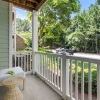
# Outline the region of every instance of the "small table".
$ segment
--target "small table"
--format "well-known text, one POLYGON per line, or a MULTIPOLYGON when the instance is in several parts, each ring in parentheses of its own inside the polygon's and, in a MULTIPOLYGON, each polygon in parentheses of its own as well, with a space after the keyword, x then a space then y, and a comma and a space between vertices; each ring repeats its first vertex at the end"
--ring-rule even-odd
POLYGON ((4 99, 2 100, 23 100, 23 96, 21 92, 18 87, 18 86, 21 82, 21 81, 25 80, 23 78, 19 77, 13 77, 9 78, 3 81, 2 84, 8 88, 8 90, 6 94, 4 95, 4 99))

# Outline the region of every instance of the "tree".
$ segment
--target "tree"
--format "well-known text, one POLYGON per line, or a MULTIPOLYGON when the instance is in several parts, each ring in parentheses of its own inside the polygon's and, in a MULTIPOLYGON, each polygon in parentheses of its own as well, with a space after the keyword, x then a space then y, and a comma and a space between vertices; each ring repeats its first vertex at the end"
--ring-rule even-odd
MULTIPOLYGON (((75 12, 79 11, 80 7, 80 5, 78 1, 79 0, 48 0, 47 2, 39 12, 39 18, 38 16, 39 24, 39 30, 38 28, 39 34, 39 43, 41 46, 50 45, 48 44, 53 45, 54 45, 56 41, 57 42, 60 43, 62 46, 62 43, 60 39, 65 40, 65 37, 64 36, 62 37, 61 33, 64 33, 65 36, 65 32, 67 28, 68 26, 69 28, 71 15, 73 13, 77 13, 75 12), (46 42, 46 41, 50 41, 51 42, 46 42)), ((28 11, 27 16, 28 20, 31 20, 32 16, 33 15, 29 12, 28 11)))
POLYGON ((18 32, 31 32, 32 28, 31 26, 33 25, 29 22, 30 21, 23 19, 25 20, 23 20, 19 18, 17 18, 16 21, 16 28, 18 32))
POLYGON ((70 41, 68 43, 72 49, 74 49, 82 51, 94 51, 98 53, 100 48, 100 42, 99 44, 100 34, 100 7, 96 2, 93 6, 92 4, 86 12, 84 9, 84 11, 78 14, 73 18, 72 17, 71 24, 67 30, 67 34, 66 41, 70 41))

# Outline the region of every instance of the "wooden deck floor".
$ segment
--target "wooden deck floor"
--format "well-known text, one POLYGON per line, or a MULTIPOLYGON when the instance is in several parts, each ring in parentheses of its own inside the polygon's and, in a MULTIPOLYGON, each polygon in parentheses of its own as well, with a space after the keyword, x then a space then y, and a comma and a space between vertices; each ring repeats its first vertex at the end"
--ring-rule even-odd
MULTIPOLYGON (((22 91, 24 98, 24 100, 62 100, 62 98, 54 91, 47 85, 39 78, 37 76, 33 75, 28 75, 27 77, 26 88, 23 92, 22 88, 22 84, 20 87, 21 92, 22 91)), ((3 96, 7 90, 6 87, 0 87, 0 100, 3 100, 3 96)))

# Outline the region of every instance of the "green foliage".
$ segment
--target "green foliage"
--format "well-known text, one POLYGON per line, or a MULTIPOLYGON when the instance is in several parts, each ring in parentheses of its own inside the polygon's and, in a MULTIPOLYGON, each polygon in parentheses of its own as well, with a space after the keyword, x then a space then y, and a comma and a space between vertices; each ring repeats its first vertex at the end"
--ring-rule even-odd
MULTIPOLYGON (((38 50, 39 52, 50 53, 54 53, 52 51, 41 48, 39 48, 38 50)), ((32 52, 32 50, 20 50, 17 52, 32 52)))
POLYGON ((18 32, 31 32, 32 30, 32 26, 31 28, 32 25, 29 21, 24 19, 25 20, 23 20, 19 18, 17 18, 16 21, 16 28, 18 32))
MULTIPOLYGON (((95 94, 96 96, 97 92, 97 68, 95 64, 92 64, 92 66, 93 66, 91 71, 92 73, 92 94, 95 94)), ((88 92, 88 64, 85 63, 84 74, 84 87, 85 85, 84 90, 87 94, 88 92)), ((80 89, 81 87, 81 75, 82 73, 81 68, 82 67, 78 66, 78 85, 80 89)), ((75 64, 73 64, 72 71, 73 69, 72 73, 73 71, 73 80, 75 83, 75 64)))
POLYGON ((25 38, 24 41, 26 47, 32 47, 32 33, 31 35, 32 29, 32 23, 30 21, 26 20, 24 20, 17 18, 16 21, 16 28, 18 32, 18 34, 19 34, 25 38))
POLYGON ((100 7, 96 2, 93 6, 92 4, 87 11, 85 9, 83 12, 79 13, 74 17, 73 18, 72 17, 71 24, 67 30, 66 41, 68 41, 68 45, 69 45, 71 49, 82 51, 93 51, 98 53, 100 48, 100 40, 99 42, 100 36, 100 7))
POLYGON ((25 42, 26 47, 32 47, 32 34, 29 32, 20 32, 18 33, 26 39, 24 40, 25 42))
POLYGON ((14 75, 16 73, 13 71, 10 71, 6 72, 6 74, 14 75))
MULTIPOLYGON (((52 46, 58 43, 59 43, 60 46, 64 46, 66 42, 65 40, 66 34, 65 30, 66 30, 67 27, 69 27, 70 23, 71 14, 74 13, 78 12, 80 8, 80 3, 79 5, 78 0, 48 0, 46 4, 41 8, 43 9, 40 9, 39 14, 38 21, 39 19, 39 27, 38 31, 39 35, 39 45, 42 46, 48 46, 46 45, 52 46)), ((28 20, 31 20, 32 18, 32 13, 30 12, 28 12, 27 15, 28 20)))
POLYGON ((40 52, 49 53, 54 53, 52 51, 41 48, 40 47, 38 51, 40 52))

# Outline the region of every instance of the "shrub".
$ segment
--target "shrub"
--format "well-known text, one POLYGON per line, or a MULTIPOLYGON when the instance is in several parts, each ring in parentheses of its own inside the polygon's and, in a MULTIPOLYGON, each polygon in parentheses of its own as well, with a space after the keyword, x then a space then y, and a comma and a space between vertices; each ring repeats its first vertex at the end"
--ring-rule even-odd
MULTIPOLYGON (((92 94, 95 94, 96 96, 97 92, 97 69, 94 67, 93 66, 91 72, 92 70, 92 94)), ((84 71, 84 90, 87 94, 88 92, 88 68, 85 68, 84 71)), ((81 73, 81 68, 82 67, 78 66, 78 85, 81 90, 81 75, 82 71, 81 73)), ((75 65, 73 63, 72 67, 73 65, 72 69, 73 71, 72 70, 73 74, 73 80, 75 83, 75 65)))

